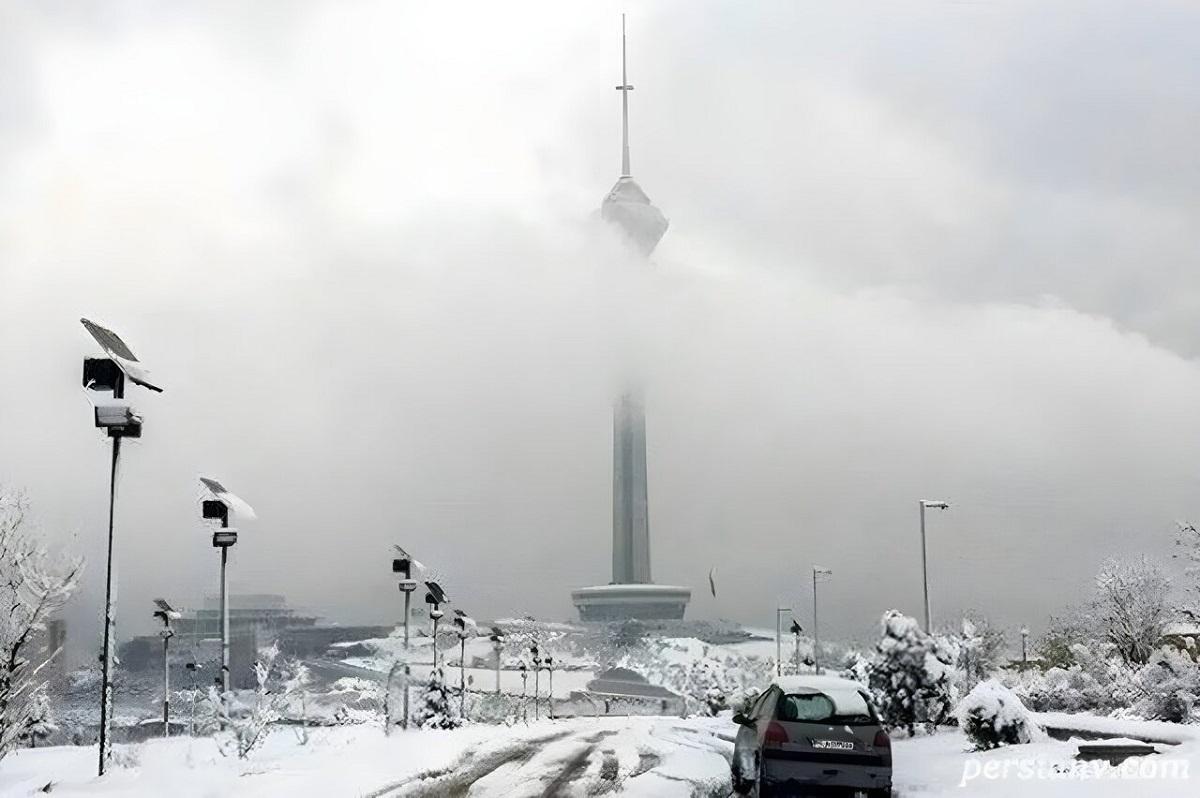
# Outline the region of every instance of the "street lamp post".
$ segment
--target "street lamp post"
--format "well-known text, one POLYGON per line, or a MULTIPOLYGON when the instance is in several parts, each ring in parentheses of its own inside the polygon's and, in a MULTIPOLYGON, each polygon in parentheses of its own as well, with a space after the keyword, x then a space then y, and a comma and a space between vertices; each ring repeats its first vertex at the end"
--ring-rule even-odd
POLYGON ((214 498, 202 500, 202 519, 219 524, 213 531, 212 545, 221 551, 220 575, 221 637, 221 684, 223 700, 227 701, 230 690, 230 671, 229 664, 230 642, 227 569, 229 549, 237 542, 238 530, 229 526, 229 517, 231 510, 247 519, 256 517, 250 505, 227 489, 219 481, 201 476, 200 482, 214 498))
POLYGON ((197 693, 195 679, 195 675, 197 668, 197 664, 193 661, 186 663, 185 667, 189 674, 189 693, 191 697, 190 705, 189 736, 195 737, 195 714, 197 693))
POLYGON ((522 714, 522 718, 527 724, 527 695, 528 667, 524 661, 521 661, 518 666, 522 683, 521 702, 522 714))
POLYGON ((782 670, 781 666, 782 662, 782 619, 783 613, 791 613, 791 607, 777 607, 776 614, 776 641, 777 645, 776 672, 777 676, 782 675, 782 670))
POLYGON ((552 721, 554 718, 554 706, 553 683, 553 658, 547 654, 543 661, 548 673, 548 716, 552 721))
POLYGON ((430 607, 429 614, 432 624, 432 667, 435 672, 438 668, 438 661, 437 638, 439 621, 444 615, 439 605, 450 602, 444 591, 438 583, 433 581, 425 581, 427 591, 424 599, 430 607))
POLYGON ((801 635, 803 631, 802 627, 793 619, 791 624, 790 631, 793 636, 794 648, 794 665, 798 673, 799 671, 801 662, 800 649, 801 635))
POLYGON ((160 634, 163 640, 163 665, 164 687, 163 710, 163 737, 169 737, 170 709, 169 649, 169 642, 174 633, 171 627, 171 621, 180 618, 181 614, 173 609, 164 599, 159 598, 154 602, 158 609, 152 615, 163 622, 164 627, 160 634))
POLYGON ((495 692, 498 697, 501 693, 501 670, 502 666, 501 661, 504 639, 503 631, 498 626, 493 626, 491 632, 490 639, 493 645, 494 651, 496 657, 495 682, 495 692))
POLYGON ((83 364, 83 384, 93 405, 94 426, 103 429, 112 440, 110 472, 103 648, 101 656, 102 672, 98 775, 104 775, 111 750, 110 732, 113 696, 113 677, 115 637, 115 589, 114 574, 115 502, 121 442, 124 437, 141 438, 142 418, 124 398, 125 379, 155 392, 163 392, 161 388, 149 382, 147 372, 123 340, 112 331, 84 318, 79 320, 108 357, 86 357, 83 364), (111 393, 111 398, 92 399, 92 394, 111 393))
POLYGON ((919 504, 920 510, 921 549, 922 559, 924 608, 924 624, 926 633, 931 633, 931 617, 929 592, 926 535, 926 508, 945 510, 949 508, 949 504, 944 501, 921 500, 919 504))
POLYGON ((535 717, 535 721, 539 719, 539 707, 538 702, 540 693, 539 684, 539 679, 541 667, 541 661, 539 657, 539 646, 535 643, 530 646, 532 658, 535 685, 533 699, 533 704, 535 717))
POLYGON ((814 566, 812 570, 813 594, 813 632, 814 639, 813 654, 815 674, 821 675, 820 658, 820 646, 818 612, 818 594, 817 587, 819 575, 833 575, 830 569, 814 566))
MULTIPOLYGON (((400 546, 394 546, 400 556, 393 559, 392 571, 399 576, 399 589, 404 598, 403 635, 403 654, 404 660, 402 669, 403 705, 402 727, 407 729, 409 720, 409 689, 410 667, 409 658, 410 636, 410 613, 411 595, 417 588, 417 581, 411 578, 411 569, 415 562, 400 546)), ((393 721, 388 717, 388 734, 393 721)))
POLYGON ((466 674, 465 649, 466 640, 470 637, 475 626, 475 622, 461 610, 455 610, 455 617, 453 621, 460 640, 460 717, 465 719, 466 674))
POLYGON ((1020 631, 1021 639, 1022 662, 1023 666, 1028 664, 1027 645, 1030 632, 1028 628, 1023 626, 1020 631))

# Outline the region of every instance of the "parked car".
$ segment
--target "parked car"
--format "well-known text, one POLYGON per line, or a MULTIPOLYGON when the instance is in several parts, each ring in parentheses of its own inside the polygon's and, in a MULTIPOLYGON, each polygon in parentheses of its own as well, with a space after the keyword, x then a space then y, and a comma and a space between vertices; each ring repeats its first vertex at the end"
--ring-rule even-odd
POLYGON ((735 714, 733 719, 739 726, 731 766, 735 793, 760 797, 820 794, 862 795, 879 798, 891 795, 892 771, 891 744, 865 687, 857 682, 829 676, 798 675, 779 677, 742 713, 735 714))

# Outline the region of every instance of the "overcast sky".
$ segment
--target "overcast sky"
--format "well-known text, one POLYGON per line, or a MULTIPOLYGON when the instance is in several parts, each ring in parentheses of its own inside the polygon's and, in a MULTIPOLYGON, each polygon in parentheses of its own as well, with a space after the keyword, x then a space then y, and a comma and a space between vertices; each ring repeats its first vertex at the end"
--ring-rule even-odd
POLYGON ((153 596, 191 606, 216 589, 217 557, 198 521, 199 474, 217 476, 258 508, 232 555, 234 591, 279 592, 338 621, 389 621, 400 601, 389 571, 390 544, 398 541, 439 570, 459 607, 478 615, 572 616, 568 590, 610 577, 611 399, 626 374, 647 382, 651 539, 655 580, 694 587, 690 618, 727 617, 769 626, 780 600, 810 613, 809 567, 833 568, 822 602, 828 636, 867 637, 884 609, 920 613, 919 498, 949 499, 953 508, 930 519, 930 563, 935 616, 976 608, 1002 624, 1041 626, 1049 613, 1078 600, 1104 557, 1144 552, 1168 557, 1176 518, 1200 517, 1200 269, 1200 88, 1195 3, 1021 2, 657 3, 0 2, 0 482, 28 490, 46 536, 87 556, 90 568, 71 616, 76 644, 99 637, 108 452, 79 385, 80 358, 95 351, 77 320, 83 314, 117 328, 168 391, 129 391, 146 417, 144 439, 126 447, 118 515, 121 635, 148 628, 153 596), (619 13, 629 16, 633 174, 672 222, 650 266, 635 262, 595 215, 619 168, 619 13), (706 574, 717 565, 719 598, 707 595, 706 574))

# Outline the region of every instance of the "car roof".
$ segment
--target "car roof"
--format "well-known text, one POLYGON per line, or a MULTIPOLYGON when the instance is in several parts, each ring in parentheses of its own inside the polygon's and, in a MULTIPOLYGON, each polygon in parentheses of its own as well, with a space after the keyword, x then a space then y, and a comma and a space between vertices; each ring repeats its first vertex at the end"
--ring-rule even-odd
POLYGON ((799 675, 780 676, 772 680, 772 685, 777 686, 785 693, 837 690, 867 691, 866 687, 860 683, 852 680, 834 676, 810 674, 797 674, 799 675))

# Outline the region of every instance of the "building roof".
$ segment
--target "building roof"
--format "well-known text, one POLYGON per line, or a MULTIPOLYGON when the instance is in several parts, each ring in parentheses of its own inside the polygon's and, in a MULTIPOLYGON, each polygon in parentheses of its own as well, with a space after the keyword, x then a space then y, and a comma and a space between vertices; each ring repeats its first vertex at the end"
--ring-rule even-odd
POLYGON ((622 697, 639 698, 672 699, 679 698, 677 694, 662 686, 650 684, 641 674, 626 668, 614 667, 597 674, 596 678, 588 682, 587 691, 594 694, 622 697))
POLYGON ((771 683, 786 693, 821 692, 836 690, 867 691, 866 687, 859 682, 834 676, 810 674, 793 675, 776 677, 771 683))

